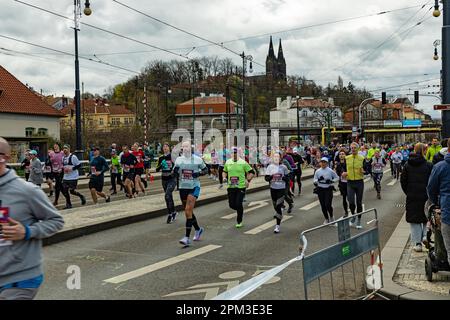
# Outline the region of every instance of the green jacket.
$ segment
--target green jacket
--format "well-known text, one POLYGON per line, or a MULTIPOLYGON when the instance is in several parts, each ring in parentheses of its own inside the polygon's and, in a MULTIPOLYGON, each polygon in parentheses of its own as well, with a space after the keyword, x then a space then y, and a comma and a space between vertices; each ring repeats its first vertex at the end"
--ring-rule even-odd
POLYGON ((435 146, 431 145, 428 149, 426 155, 426 160, 430 162, 432 162, 434 155, 439 152, 442 148, 442 146, 440 145, 435 146))
POLYGON ((118 171, 114 173, 122 173, 122 168, 120 163, 120 159, 117 155, 114 159, 114 157, 111 158, 111 171, 112 173, 115 168, 118 171), (114 165, 114 169, 113 168, 114 165))

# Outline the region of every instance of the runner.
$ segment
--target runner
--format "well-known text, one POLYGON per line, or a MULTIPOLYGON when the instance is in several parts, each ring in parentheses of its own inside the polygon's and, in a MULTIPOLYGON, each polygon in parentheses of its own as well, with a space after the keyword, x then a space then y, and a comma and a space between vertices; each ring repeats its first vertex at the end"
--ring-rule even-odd
POLYGON ((143 181, 151 181, 151 178, 152 176, 150 172, 151 167, 151 163, 154 157, 155 157, 153 149, 150 149, 147 143, 144 143, 143 147, 144 157, 144 162, 145 176, 145 180, 143 181))
POLYGON ((52 197, 53 195, 53 180, 54 178, 52 173, 51 160, 50 155, 52 151, 50 148, 48 151, 48 155, 45 161, 44 166, 44 171, 43 169, 45 181, 47 184, 49 188, 49 195, 47 196, 52 197))
POLYGON ((113 149, 111 151, 111 183, 112 187, 111 190, 113 191, 111 195, 113 195, 117 194, 117 184, 120 185, 122 191, 123 187, 124 188, 121 177, 122 172, 122 168, 120 163, 120 159, 117 154, 117 150, 113 149))
POLYGON ((381 200, 381 182, 383 175, 383 171, 386 165, 386 163, 385 159, 381 157, 381 153, 377 150, 374 155, 371 165, 372 171, 372 176, 374 183, 374 187, 377 192, 377 198, 381 200))
POLYGON ((292 182, 293 171, 294 171, 291 165, 293 161, 292 157, 288 157, 284 154, 284 150, 280 150, 282 157, 282 162, 287 168, 289 172, 289 176, 290 180, 286 185, 285 194, 285 199, 289 206, 288 213, 291 213, 293 208, 293 195, 290 186, 291 180, 292 182))
POLYGON ((315 172, 313 182, 316 187, 315 191, 318 195, 321 207, 325 220, 323 224, 331 223, 335 221, 333 213, 332 201, 333 199, 333 183, 338 181, 339 179, 338 175, 329 167, 329 161, 327 157, 323 157, 320 162, 321 168, 315 172))
POLYGON ((399 180, 401 172, 401 168, 402 164, 403 156, 401 152, 401 148, 399 147, 397 147, 395 152, 391 155, 391 164, 393 164, 394 168, 394 179, 395 177, 398 181, 399 180))
POLYGON ((41 185, 43 181, 43 175, 42 164, 38 157, 37 156, 38 154, 36 150, 31 150, 30 153, 30 175, 28 181, 36 185, 41 186, 41 185))
POLYGON ((302 185, 301 181, 302 171, 302 166, 304 163, 304 161, 302 157, 299 152, 298 148, 294 148, 293 150, 293 154, 292 156, 296 165, 296 169, 294 171, 294 181, 292 189, 292 192, 295 193, 295 182, 297 182, 298 186, 298 195, 302 194, 301 193, 301 189, 302 185))
POLYGON ((122 147, 123 152, 120 158, 120 161, 122 165, 123 171, 123 180, 125 187, 125 193, 128 198, 133 198, 134 194, 132 191, 133 187, 132 185, 135 178, 135 165, 137 164, 137 160, 135 156, 131 153, 130 153, 127 144, 122 147))
POLYGON ((254 171, 250 165, 243 159, 238 157, 238 148, 235 147, 232 149, 233 153, 233 158, 226 161, 223 172, 224 177, 228 182, 228 189, 227 189, 229 204, 230 208, 237 211, 237 221, 236 228, 240 228, 244 225, 242 223, 244 210, 243 207, 243 201, 245 196, 246 188, 248 188, 249 184, 253 177, 254 171))
POLYGON ((70 194, 75 195, 79 197, 82 205, 86 205, 86 200, 84 196, 76 191, 79 175, 78 169, 81 168, 81 164, 79 160, 75 155, 70 152, 70 145, 65 144, 63 148, 64 156, 62 160, 63 167, 64 173, 62 186, 63 186, 62 192, 66 200, 66 205, 64 209, 68 209, 72 208, 70 194))
POLYGON ((30 150, 28 150, 25 152, 25 156, 21 163, 21 169, 24 170, 25 180, 27 181, 29 180, 30 172, 30 153, 29 155, 30 150))
POLYGON ((105 199, 107 203, 111 201, 110 196, 103 193, 104 181, 104 173, 108 171, 109 167, 104 157, 100 156, 100 150, 97 146, 93 148, 94 156, 90 163, 90 176, 89 187, 92 197, 94 204, 97 204, 98 195, 99 196, 105 199))
MULTIPOLYGON (((355 215, 355 208, 357 213, 363 212, 362 203, 363 196, 364 190, 364 156, 358 154, 359 145, 357 143, 353 142, 350 147, 351 151, 350 155, 346 157, 346 161, 347 171, 342 173, 341 177, 347 180, 347 191, 349 206, 353 217, 350 222, 350 226, 354 225, 356 220, 355 215)), ((358 220, 356 224, 357 229, 362 229, 361 220, 361 215, 358 215, 358 220)))
POLYGON ((273 206, 276 212, 274 216, 276 220, 276 225, 273 233, 279 233, 282 217, 282 210, 285 198, 285 193, 286 185, 289 181, 289 174, 288 170, 286 166, 280 163, 281 157, 279 153, 274 153, 272 163, 267 167, 265 176, 265 180, 270 183, 270 192, 272 200, 273 206))
POLYGON ((336 173, 339 177, 339 182, 338 187, 342 197, 343 202, 342 202, 344 210, 344 214, 343 218, 346 218, 348 215, 347 189, 347 179, 343 177, 342 176, 343 173, 347 171, 346 160, 346 153, 344 149, 341 149, 340 153, 339 151, 339 157, 337 162, 336 160, 335 171, 336 173))
POLYGON ((168 225, 176 220, 177 212, 176 213, 173 197, 173 192, 176 187, 176 179, 172 173, 173 167, 173 163, 170 146, 167 142, 163 144, 163 155, 159 157, 156 169, 156 172, 162 171, 161 178, 162 184, 165 194, 165 200, 168 212, 167 221, 168 225))
POLYGON ((179 176, 179 186, 180 196, 186 216, 186 229, 185 236, 178 241, 186 247, 190 246, 191 242, 190 237, 192 226, 195 228, 195 233, 193 241, 199 241, 205 229, 199 226, 196 217, 193 212, 196 200, 197 200, 200 194, 200 185, 199 176, 207 174, 207 169, 205 164, 200 157, 192 154, 192 150, 191 141, 187 140, 182 143, 182 155, 176 159, 173 171, 176 176, 179 176))
POLYGON ((60 149, 60 145, 57 143, 55 143, 53 149, 49 154, 49 158, 51 163, 51 167, 52 175, 55 181, 55 197, 53 205, 57 207, 60 194, 63 189, 62 182, 64 173, 63 172, 63 161, 64 153, 60 149))
POLYGON ((144 173, 144 158, 145 156, 143 152, 139 147, 139 143, 135 143, 132 148, 132 152, 131 152, 135 157, 137 162, 134 167, 134 183, 136 195, 141 191, 145 196, 145 189, 144 184, 142 181, 141 177, 144 173))

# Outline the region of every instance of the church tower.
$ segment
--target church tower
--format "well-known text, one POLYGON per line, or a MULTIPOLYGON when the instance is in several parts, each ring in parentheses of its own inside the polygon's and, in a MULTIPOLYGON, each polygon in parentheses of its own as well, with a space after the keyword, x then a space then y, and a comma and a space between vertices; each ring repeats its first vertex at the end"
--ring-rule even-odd
POLYGON ((277 69, 278 73, 276 76, 277 79, 286 81, 287 76, 286 73, 286 62, 283 53, 281 38, 279 42, 279 47, 277 61, 277 69))
POLYGON ((273 44, 272 40, 272 36, 270 36, 269 52, 268 53, 266 60, 266 76, 276 77, 277 73, 277 59, 274 52, 273 44))

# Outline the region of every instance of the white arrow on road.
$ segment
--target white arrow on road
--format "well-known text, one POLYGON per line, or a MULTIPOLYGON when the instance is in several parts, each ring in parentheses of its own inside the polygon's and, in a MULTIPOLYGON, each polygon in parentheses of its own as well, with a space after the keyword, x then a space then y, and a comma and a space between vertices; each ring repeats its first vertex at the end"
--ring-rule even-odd
MULTIPOLYGON (((258 201, 254 201, 250 202, 248 206, 249 208, 245 210, 244 209, 244 213, 248 213, 256 210, 266 206, 269 204, 268 201, 269 200, 262 200, 258 201)), ((234 213, 221 217, 221 219, 232 219, 236 217, 236 213, 234 213)))

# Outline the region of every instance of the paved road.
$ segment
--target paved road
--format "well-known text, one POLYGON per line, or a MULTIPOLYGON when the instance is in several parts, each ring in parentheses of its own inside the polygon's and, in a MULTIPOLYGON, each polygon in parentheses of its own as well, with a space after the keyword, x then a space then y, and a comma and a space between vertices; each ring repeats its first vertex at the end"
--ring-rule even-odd
MULTIPOLYGON (((244 216, 244 228, 239 230, 234 229, 235 220, 222 218, 232 213, 225 200, 201 207, 195 211, 200 224, 206 229, 203 239, 185 250, 177 242, 184 234, 184 217, 167 226, 163 217, 113 229, 50 246, 44 248, 46 280, 37 297, 41 299, 201 299, 210 298, 264 270, 280 264, 297 255, 298 251, 298 236, 301 231, 321 224, 324 220, 319 206, 310 205, 318 199, 312 192, 312 180, 304 181, 304 194, 295 199, 295 208, 291 218, 283 222, 280 234, 273 234, 273 225, 264 230, 264 225, 272 221, 273 209, 269 201, 269 190, 248 195, 246 205, 249 209, 256 208, 244 216), (66 283, 68 277, 67 268, 72 265, 80 266, 81 273, 81 290, 67 290, 66 283)), ((393 185, 390 174, 386 174, 383 183, 383 199, 378 201, 371 182, 366 183, 364 202, 366 208, 376 207, 380 214, 380 234, 382 246, 386 243, 405 210, 400 205, 405 201, 398 182, 393 185)), ((245 299, 300 299, 304 298, 300 263, 294 263, 267 284, 248 295, 245 299)), ((309 238, 310 249, 314 250, 328 242, 333 243, 336 238, 336 228, 329 227, 309 238)), ((335 216, 340 217, 343 212, 340 195, 334 198, 335 216)), ((358 267, 359 272, 356 295, 362 291, 362 268, 358 267)), ((347 267, 344 278, 347 288, 354 284, 347 267)), ((351 298, 349 294, 338 297, 344 299, 351 298)), ((330 286, 323 279, 322 284, 325 288, 330 286)), ((335 286, 339 287, 339 281, 336 277, 335 286)), ((317 293, 317 289, 311 288, 311 293, 317 293)), ((322 298, 332 298, 329 293, 322 298)))

